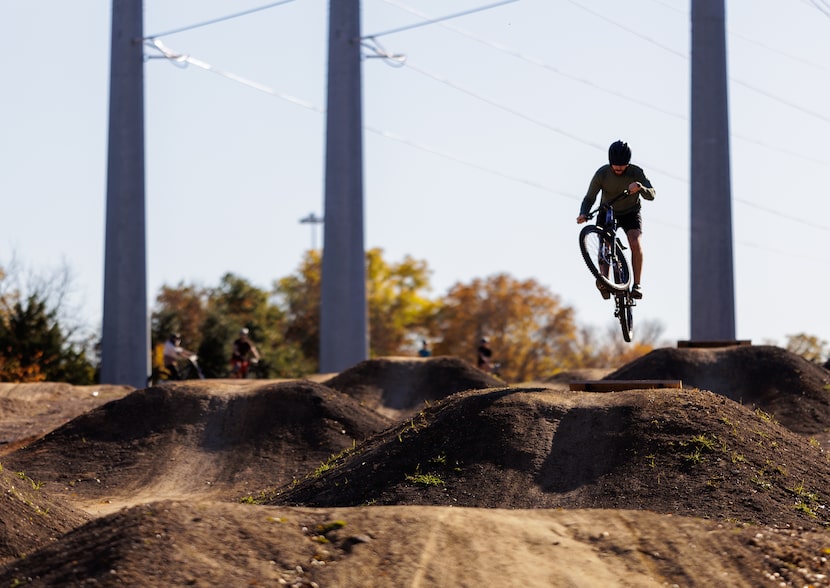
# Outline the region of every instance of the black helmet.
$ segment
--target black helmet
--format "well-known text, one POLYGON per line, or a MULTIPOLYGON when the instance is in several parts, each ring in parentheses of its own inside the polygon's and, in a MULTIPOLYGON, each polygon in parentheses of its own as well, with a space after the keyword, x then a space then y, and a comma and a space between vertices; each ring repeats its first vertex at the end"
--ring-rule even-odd
POLYGON ((631 158, 631 150, 627 143, 623 142, 622 140, 618 140, 610 145, 608 153, 609 161, 610 165, 629 165, 631 158))
POLYGON ((176 342, 181 340, 181 338, 180 334, 176 333, 172 333, 169 338, 171 342, 176 342))

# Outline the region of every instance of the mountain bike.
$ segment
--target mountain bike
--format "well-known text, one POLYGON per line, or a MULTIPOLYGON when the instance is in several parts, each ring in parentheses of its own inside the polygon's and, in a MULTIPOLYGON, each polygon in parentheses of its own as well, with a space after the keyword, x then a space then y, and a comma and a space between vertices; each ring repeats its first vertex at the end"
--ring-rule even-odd
POLYGON ((588 268, 597 280, 597 285, 614 296, 615 306, 614 316, 619 320, 624 340, 631 343, 633 335, 633 315, 632 308, 637 305, 631 294, 631 273, 629 263, 624 253, 626 247, 616 235, 618 226, 611 204, 629 193, 625 191, 606 203, 602 203, 595 209, 586 215, 589 220, 598 215, 597 224, 585 226, 581 231, 579 237, 580 250, 588 268))

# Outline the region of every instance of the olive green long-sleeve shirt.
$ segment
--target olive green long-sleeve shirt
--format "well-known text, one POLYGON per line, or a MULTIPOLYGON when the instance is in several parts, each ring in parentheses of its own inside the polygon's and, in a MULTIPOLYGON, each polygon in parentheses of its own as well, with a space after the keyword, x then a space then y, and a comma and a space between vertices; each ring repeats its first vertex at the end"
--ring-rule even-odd
POLYGON ((624 173, 618 176, 614 172, 609 163, 598 169, 590 182, 589 187, 580 207, 580 215, 587 215, 595 203, 597 194, 601 192, 601 202, 606 203, 627 189, 632 182, 638 182, 643 186, 637 193, 628 195, 616 201, 612 206, 616 216, 637 210, 640 205, 639 200, 641 196, 647 200, 654 200, 656 191, 642 169, 635 165, 629 164, 624 173))

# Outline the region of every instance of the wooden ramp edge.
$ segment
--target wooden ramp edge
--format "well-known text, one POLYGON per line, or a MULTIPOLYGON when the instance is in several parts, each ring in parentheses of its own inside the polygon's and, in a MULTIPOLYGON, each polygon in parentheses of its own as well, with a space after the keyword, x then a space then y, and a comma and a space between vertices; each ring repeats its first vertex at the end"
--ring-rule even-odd
POLYGON ((575 381, 569 382, 569 387, 571 391, 603 392, 618 391, 637 389, 659 389, 663 388, 682 389, 682 380, 589 380, 587 381, 575 381))
POLYGON ((677 340, 677 348, 714 348, 723 347, 746 346, 752 346, 751 340, 677 340))

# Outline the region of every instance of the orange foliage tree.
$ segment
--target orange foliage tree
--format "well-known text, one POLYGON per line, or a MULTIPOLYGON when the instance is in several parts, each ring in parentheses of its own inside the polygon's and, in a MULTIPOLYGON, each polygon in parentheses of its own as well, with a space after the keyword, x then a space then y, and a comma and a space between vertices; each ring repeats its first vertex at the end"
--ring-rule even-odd
POLYGON ((489 337, 493 352, 493 361, 500 364, 499 373, 507 382, 522 382, 547 377, 560 371, 579 366, 579 354, 576 346, 578 333, 572 308, 562 304, 559 297, 532 279, 518 280, 506 274, 499 274, 483 279, 475 279, 469 284, 455 284, 441 301, 441 305, 433 321, 431 332, 436 339, 433 347, 436 355, 454 355, 475 363, 477 344, 483 336, 489 337))

